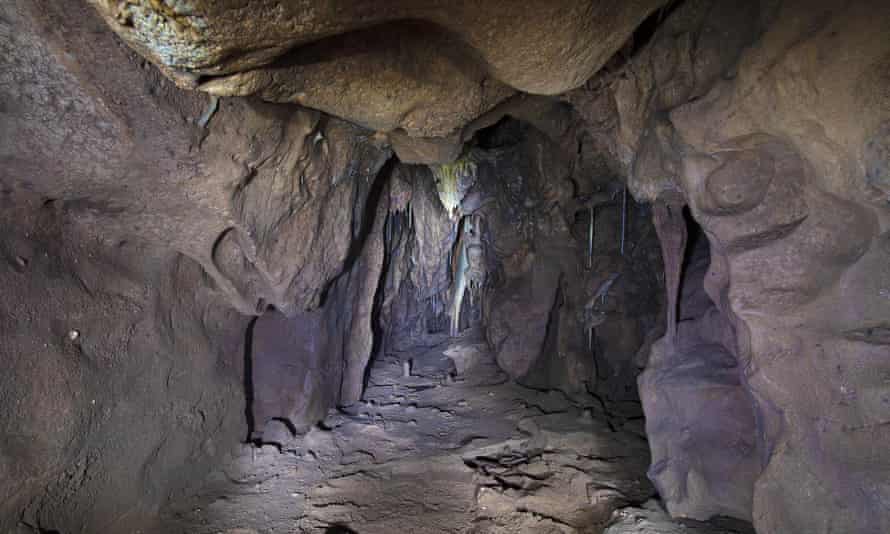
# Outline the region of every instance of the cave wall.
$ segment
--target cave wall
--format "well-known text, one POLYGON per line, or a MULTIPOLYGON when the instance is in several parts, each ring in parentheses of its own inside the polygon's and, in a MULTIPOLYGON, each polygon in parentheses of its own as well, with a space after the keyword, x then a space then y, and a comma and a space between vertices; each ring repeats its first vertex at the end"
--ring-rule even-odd
POLYGON ((0 201, 3 233, 0 243, 0 285, 4 290, 0 311, 0 358, 4 370, 0 386, 0 417, 5 429, 0 440, 0 476, 4 481, 0 502, 0 530, 7 532, 29 531, 26 526, 69 532, 130 531, 143 525, 169 498, 196 490, 203 473, 230 453, 243 429, 243 390, 241 380, 245 319, 233 311, 220 293, 212 288, 198 263, 180 254, 154 246, 108 238, 79 220, 80 205, 62 200, 47 201, 32 194, 4 188, 0 201))
POLYGON ((864 2, 842 9, 832 4, 787 3, 778 11, 776 23, 740 62, 736 83, 719 85, 707 99, 677 111, 672 119, 689 150, 682 161, 681 181, 692 211, 713 242, 727 283, 710 288, 716 300, 732 312, 742 334, 739 349, 745 382, 756 400, 764 446, 770 455, 754 487, 753 514, 757 528, 764 532, 829 532, 841 526, 850 533, 888 530, 887 455, 872 444, 885 440, 888 390, 884 379, 890 347, 886 333, 890 302, 884 295, 888 281, 888 192, 885 127, 890 116, 887 82, 890 65, 890 40, 886 38, 890 12, 886 3, 864 2))
MULTIPOLYGON (((645 413, 652 457, 649 475, 673 515, 703 519, 718 516, 736 517, 749 521, 754 482, 761 473, 764 453, 752 396, 744 383, 738 358, 738 342, 735 326, 708 295, 720 272, 721 264, 712 265, 711 247, 703 231, 688 214, 680 211, 678 224, 687 234, 685 253, 680 257, 681 277, 677 295, 674 339, 666 335, 654 343, 649 352, 646 368, 639 378, 639 387, 645 413)), ((663 244, 672 241, 667 228, 661 230, 663 244)))
POLYGON ((268 310, 255 320, 248 338, 251 369, 248 378, 251 396, 249 403, 253 440, 264 441, 275 439, 265 433, 267 423, 275 419, 285 420, 291 431, 302 433, 322 419, 332 407, 352 404, 359 400, 363 391, 368 362, 381 341, 377 331, 376 303, 384 266, 384 242, 383 231, 388 212, 389 174, 382 173, 374 182, 358 184, 369 191, 369 208, 362 215, 363 223, 356 225, 354 238, 361 248, 353 251, 342 274, 330 284, 318 309, 298 312, 289 317, 274 309, 268 310))
POLYGON ((498 200, 485 210, 492 247, 501 276, 487 297, 486 338, 497 353, 498 363, 513 378, 532 387, 562 389, 575 392, 595 392, 614 399, 636 398, 634 382, 637 372, 633 357, 643 342, 643 328, 659 314, 652 297, 661 293, 655 275, 660 269, 655 236, 647 217, 640 217, 632 199, 623 197, 623 185, 619 177, 601 170, 588 173, 578 162, 577 150, 579 131, 576 118, 567 106, 551 102, 551 107, 526 126, 518 143, 495 151, 479 175, 488 177, 489 196, 498 200), (589 251, 591 223, 593 227, 593 247, 589 251))
MULTIPOLYGON (((2 194, 2 363, 0 420, 6 428, 0 446, 4 489, 0 499, 0 531, 39 529, 85 532, 129 532, 151 521, 163 504, 198 487, 206 473, 248 435, 249 400, 244 393, 245 336, 252 316, 273 307, 291 318, 317 309, 327 300, 335 303, 322 312, 340 322, 333 326, 343 343, 332 360, 333 375, 311 376, 320 397, 309 417, 358 397, 371 347, 371 312, 382 260, 376 251, 382 230, 373 224, 379 203, 372 196, 379 172, 392 152, 359 128, 313 111, 243 99, 219 102, 179 89, 117 39, 90 6, 74 1, 43 5, 11 1, 0 6, 0 45, 2 49, 0 187, 2 194)), ((295 416, 293 406, 275 416, 295 416)))
MULTIPOLYGON (((876 1, 840 7, 829 2, 762 2, 759 7, 692 1, 681 5, 618 80, 601 80, 608 88, 605 98, 575 97, 593 124, 600 124, 598 142, 613 155, 613 165, 626 168, 633 192, 669 213, 688 208, 710 242, 710 264, 702 285, 715 307, 695 323, 684 319, 653 347, 647 370, 640 381, 654 461, 651 473, 672 514, 695 517, 724 513, 752 519, 758 532, 871 532, 887 530, 886 459, 873 445, 884 439, 887 387, 881 380, 887 355, 886 240, 888 210, 886 179, 887 63, 887 6, 876 1), (703 39, 723 39, 722 56, 710 56, 703 39), (701 76, 696 65, 708 65, 711 76, 701 76), (707 453, 717 446, 734 458, 707 453)), ((658 222, 667 271, 682 274, 683 225, 672 223, 670 215, 658 222)), ((682 309, 685 296, 676 294, 682 309)))

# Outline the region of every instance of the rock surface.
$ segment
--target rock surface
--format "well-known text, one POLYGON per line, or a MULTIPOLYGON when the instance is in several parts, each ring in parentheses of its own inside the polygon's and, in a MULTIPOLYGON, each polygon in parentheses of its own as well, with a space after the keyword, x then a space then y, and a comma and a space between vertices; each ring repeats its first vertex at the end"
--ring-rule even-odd
POLYGON ((640 507, 628 507, 620 510, 616 513, 617 519, 604 532, 610 534, 754 534, 749 526, 732 521, 718 520, 707 524, 694 521, 687 521, 679 522, 671 518, 656 501, 648 501, 640 507))
POLYGON ((132 531, 168 500, 182 494, 247 433, 243 382, 246 318, 273 306, 290 315, 320 307, 323 295, 339 300, 336 316, 350 303, 350 325, 330 326, 352 344, 343 348, 330 381, 316 383, 325 392, 315 413, 323 413, 335 403, 357 399, 371 349, 371 310, 382 262, 378 248, 382 229, 373 225, 384 180, 375 180, 390 153, 359 129, 316 112, 242 100, 208 105, 206 97, 178 89, 114 38, 90 7, 73 1, 43 6, 9 2, 0 7, 0 46, 3 50, 0 195, 2 206, 2 361, 6 371, 0 379, 3 423, 13 430, 0 440, 0 459, 5 489, 0 492, 0 531, 35 528, 65 531, 132 531))
POLYGON ((443 4, 437 1, 358 2, 325 1, 278 4, 260 0, 233 5, 193 0, 173 5, 138 2, 122 4, 105 0, 90 1, 109 25, 128 43, 184 87, 196 87, 216 95, 259 95, 271 101, 297 103, 342 117, 372 129, 389 131, 400 128, 415 136, 443 136, 459 129, 517 90, 537 94, 555 94, 580 86, 621 47, 636 27, 663 0, 635 0, 631 2, 566 0, 529 4, 460 1, 443 4))
POLYGON ((885 375, 890 345, 884 335, 890 315, 890 300, 881 297, 881 290, 889 283, 887 234, 890 217, 887 201, 866 175, 862 149, 890 114, 886 85, 890 40, 867 37, 886 33, 890 10, 884 3, 862 3, 840 13, 828 5, 784 4, 775 25, 742 60, 735 84, 719 86, 708 99, 677 111, 673 118, 683 140, 692 148, 683 162, 682 181, 694 215, 717 244, 726 283, 713 296, 725 310, 731 311, 744 335, 738 355, 761 422, 763 446, 771 454, 754 487, 753 510, 754 524, 761 532, 830 532, 842 524, 846 532, 872 532, 890 529, 888 516, 878 511, 890 499, 885 482, 888 457, 871 446, 886 430, 888 386, 877 377, 885 375), (856 61, 825 53, 830 49, 846 49, 856 61))
MULTIPOLYGON (((641 382, 654 450, 671 450, 665 464, 674 472, 660 489, 670 510, 695 517, 713 513, 730 494, 714 488, 726 486, 725 456, 708 460, 705 452, 714 445, 692 445, 707 434, 702 426, 706 421, 724 421, 722 441, 737 434, 741 439, 736 450, 745 475, 731 478, 737 486, 735 503, 749 503, 757 532, 874 532, 888 529, 887 515, 879 511, 889 501, 884 482, 887 461, 872 445, 885 430, 887 386, 877 378, 886 374, 884 357, 890 353, 885 335, 889 301, 881 296, 886 283, 887 196, 880 180, 882 129, 890 111, 886 90, 889 40, 875 37, 885 35, 890 12, 882 2, 862 2, 840 12, 830 3, 784 2, 770 13, 770 25, 760 39, 741 55, 732 77, 720 80, 700 99, 671 109, 668 122, 662 121, 663 141, 650 162, 638 160, 633 165, 637 193, 654 198, 669 190, 680 191, 711 244, 710 270, 703 284, 716 308, 719 321, 734 331, 738 341, 727 347, 722 335, 719 344, 705 351, 703 346, 690 361, 710 373, 705 383, 720 383, 721 398, 738 400, 696 418, 704 434, 690 438, 688 425, 662 417, 659 403, 703 386, 701 372, 679 378, 679 369, 660 368, 669 347, 653 353, 652 366, 641 382), (746 432, 743 413, 753 407, 755 426, 746 432), (719 364, 708 364, 709 354, 724 354, 719 364), (719 366, 738 370, 720 379, 719 366), (700 468, 715 470, 711 475, 701 475, 700 468), (708 496, 689 509, 689 501, 708 496), (708 491, 683 491, 691 485, 708 491)), ((688 324, 686 341, 706 339, 716 323, 688 324)), ((678 346, 672 357, 681 358, 688 349, 678 346)), ((734 515, 748 517, 748 511, 738 506, 734 515)))
POLYGON ((69 532, 133 532, 170 499, 195 491, 197 478, 229 454, 243 428, 242 349, 246 319, 234 312, 221 293, 208 285, 199 264, 179 253, 142 243, 111 240, 79 218, 83 205, 62 200, 47 201, 33 195, 6 192, 0 196, 0 226, 17 229, 0 237, 0 330, 3 373, 0 383, 0 419, 6 425, 0 443, 0 531, 15 533, 39 528, 69 532))
MULTIPOLYGON (((750 522, 753 487, 762 470, 762 452, 753 400, 742 380, 736 353, 738 344, 734 327, 707 296, 705 289, 705 276, 714 276, 717 270, 710 270, 710 249, 700 228, 690 224, 689 250, 683 263, 682 290, 677 308, 678 322, 673 347, 667 335, 653 344, 646 368, 639 378, 640 393, 647 418, 647 435, 650 440, 652 459, 649 475, 673 516, 706 520, 716 516, 736 517, 750 522)), ((680 224, 687 224, 681 215, 680 224)))
POLYGON ((211 476, 200 497, 183 502, 158 522, 153 532, 225 532, 247 527, 262 532, 316 532, 321 530, 369 533, 414 532, 419 534, 455 532, 492 533, 598 533, 614 522, 605 532, 662 532, 641 530, 621 530, 629 514, 644 513, 668 532, 726 533, 743 531, 683 527, 650 508, 644 512, 615 510, 632 503, 643 504, 654 491, 644 475, 647 462, 641 420, 632 420, 618 430, 610 429, 593 396, 570 397, 555 391, 535 391, 508 383, 481 339, 469 333, 460 341, 413 353, 412 375, 404 378, 399 355, 373 363, 364 402, 334 414, 304 435, 273 448, 247 449, 232 464, 211 476), (462 372, 449 379, 456 369, 447 355, 470 351, 475 355, 462 372))

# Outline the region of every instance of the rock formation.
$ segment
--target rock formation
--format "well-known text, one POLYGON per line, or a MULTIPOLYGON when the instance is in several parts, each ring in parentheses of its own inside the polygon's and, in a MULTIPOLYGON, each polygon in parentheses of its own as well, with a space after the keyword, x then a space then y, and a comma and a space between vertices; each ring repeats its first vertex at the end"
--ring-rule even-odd
MULTIPOLYGON (((887 530, 882 453, 867 452, 882 433, 884 408, 873 400, 886 396, 886 385, 875 378, 884 374, 881 356, 890 354, 884 332, 889 302, 880 297, 886 274, 887 194, 874 158, 887 114, 886 74, 888 65, 887 10, 883 4, 863 2, 842 11, 830 4, 784 2, 769 13, 772 22, 740 58, 731 78, 721 80, 703 97, 670 110, 668 121, 640 138, 643 144, 660 128, 670 130, 655 150, 659 155, 633 165, 637 191, 651 198, 661 198, 661 191, 679 190, 711 244, 711 262, 703 286, 716 307, 708 323, 688 324, 688 336, 680 345, 697 337, 719 342, 710 352, 738 372, 722 380, 715 374, 682 380, 676 367, 655 365, 641 380, 641 394, 651 413, 664 398, 680 399, 695 387, 721 391, 726 406, 692 426, 676 423, 671 431, 659 416, 649 418, 650 439, 669 450, 659 469, 667 487, 659 488, 673 512, 699 517, 714 513, 731 479, 735 485, 735 516, 751 516, 758 532, 873 532, 887 530), (740 476, 727 476, 726 457, 701 457, 706 447, 690 444, 714 435, 707 420, 733 421, 739 441, 721 435, 725 447, 737 451, 740 476)), ((703 349, 662 348, 687 365, 709 366, 703 349)))

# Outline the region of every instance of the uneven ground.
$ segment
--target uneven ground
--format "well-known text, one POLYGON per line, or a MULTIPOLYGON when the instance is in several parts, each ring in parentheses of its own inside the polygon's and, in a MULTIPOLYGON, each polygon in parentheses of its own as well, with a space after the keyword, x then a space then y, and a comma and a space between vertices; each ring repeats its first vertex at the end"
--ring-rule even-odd
POLYGON ((598 532, 623 533, 731 533, 743 531, 702 524, 682 524, 670 521, 653 500, 640 509, 627 506, 646 502, 655 493, 645 474, 649 458, 641 419, 632 405, 623 408, 624 416, 597 404, 593 397, 572 399, 557 391, 536 391, 509 383, 481 342, 470 333, 459 340, 426 351, 412 358, 411 377, 403 376, 402 358, 393 355, 373 364, 363 402, 328 417, 308 434, 294 438, 282 427, 278 446, 246 447, 234 464, 212 474, 202 493, 167 512, 154 531, 234 534, 307 532, 408 533, 557 533, 598 532))

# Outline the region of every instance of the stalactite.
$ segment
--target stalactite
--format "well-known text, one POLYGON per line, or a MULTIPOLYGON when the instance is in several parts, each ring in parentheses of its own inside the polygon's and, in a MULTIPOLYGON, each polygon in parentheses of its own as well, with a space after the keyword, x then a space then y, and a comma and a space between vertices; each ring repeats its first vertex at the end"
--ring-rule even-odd
POLYGON ((588 242, 588 246, 587 269, 590 270, 592 269, 592 263, 594 242, 595 220, 595 208, 592 204, 589 208, 589 221, 588 242))
POLYGON ((599 300, 600 305, 605 305, 605 300, 612 286, 621 275, 619 272, 613 272, 606 280, 602 282, 593 296, 587 303, 586 308, 595 309, 597 305, 595 301, 599 300))
POLYGON ((622 194, 621 221, 620 253, 623 257, 624 254, 626 236, 627 216, 627 185, 625 184, 622 194))
POLYGON ((466 246, 464 235, 468 233, 470 224, 468 220, 460 226, 464 226, 463 231, 459 233, 454 259, 453 268, 453 280, 450 313, 451 322, 450 331, 450 336, 458 336, 460 328, 460 312, 465 292, 467 288, 467 272, 469 269, 469 264, 466 252, 466 246))
POLYGON ((687 228, 682 212, 684 204, 680 199, 656 200, 653 209, 653 221, 661 246, 665 272, 665 285, 667 293, 667 311, 666 340, 672 354, 676 346, 677 328, 677 311, 682 265, 687 239, 687 228))
POLYGON ((460 158, 451 164, 437 165, 431 167, 435 180, 439 198, 448 216, 453 219, 458 217, 458 208, 466 193, 476 181, 477 163, 469 154, 460 158))
POLYGON ((614 283, 621 275, 622 273, 614 272, 602 282, 595 293, 587 302, 584 307, 584 313, 588 347, 588 352, 592 353, 595 328, 604 322, 606 317, 605 313, 598 310, 599 306, 605 305, 605 299, 614 283))
POLYGON ((460 329, 460 315, 463 301, 466 291, 470 292, 471 306, 475 303, 476 293, 483 286, 486 276, 484 254, 481 236, 481 218, 477 215, 467 215, 460 221, 457 242, 453 253, 452 264, 452 287, 451 302, 449 312, 451 320, 450 332, 452 336, 458 336, 460 329))
POLYGON ((197 121, 197 125, 202 128, 206 128, 210 120, 215 113, 218 109, 219 103, 219 98, 216 96, 211 96, 208 104, 201 116, 197 121))
POLYGON ((599 206, 610 205, 614 203, 620 190, 617 189, 610 192, 598 192, 583 200, 583 206, 587 207, 589 216, 588 221, 588 235, 587 258, 586 266, 589 271, 593 268, 593 260, 595 240, 596 220, 596 211, 599 206))

